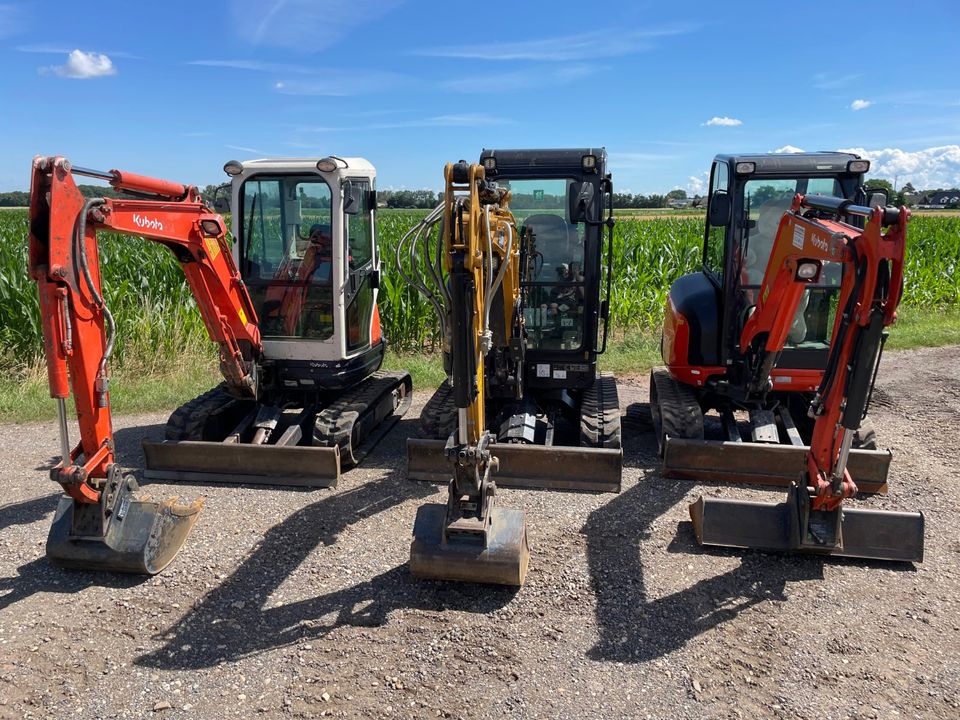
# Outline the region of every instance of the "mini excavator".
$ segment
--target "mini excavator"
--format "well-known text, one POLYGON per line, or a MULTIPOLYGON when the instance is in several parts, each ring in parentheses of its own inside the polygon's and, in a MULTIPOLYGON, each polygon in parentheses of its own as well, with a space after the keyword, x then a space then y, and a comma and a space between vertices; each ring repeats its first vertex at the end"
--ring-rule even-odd
POLYGON ((599 324, 606 321, 610 258, 612 234, 612 187, 603 150, 578 150, 484 150, 480 164, 447 164, 444 203, 408 233, 396 250, 399 268, 406 252, 414 272, 406 279, 430 298, 440 321, 448 379, 427 403, 421 413, 422 439, 408 439, 408 478, 448 483, 448 503, 423 505, 417 513, 410 558, 411 573, 420 578, 522 585, 530 559, 523 512, 494 505, 497 487, 514 487, 619 492, 621 480, 620 414, 614 377, 597 371, 596 361, 607 341, 599 342, 599 324), (606 279, 602 261, 606 239, 606 279))
MULTIPOLYGON (((920 513, 851 508, 843 503, 858 494, 857 473, 851 460, 855 439, 867 412, 886 335, 885 328, 894 322, 903 287, 903 266, 909 210, 858 204, 840 192, 822 193, 795 194, 765 248, 755 251, 766 256, 757 272, 758 287, 748 287, 749 248, 738 243, 725 268, 733 268, 744 305, 735 351, 723 367, 690 363, 693 325, 709 312, 709 293, 691 301, 682 282, 672 288, 662 342, 668 368, 654 371, 651 380, 651 409, 661 452, 675 438, 703 444, 704 409, 719 408, 728 441, 697 456, 709 479, 756 482, 778 470, 764 468, 772 460, 760 449, 778 443, 781 429, 793 451, 800 451, 804 462, 790 483, 786 502, 777 504, 702 497, 689 507, 697 540, 703 544, 907 562, 922 562, 924 522, 920 513), (710 450, 716 459, 728 445, 737 448, 745 477, 716 460, 724 475, 710 479, 710 450), (750 410, 754 442, 742 443, 731 408, 750 410), (796 369, 784 348, 817 350, 806 359, 823 357, 823 365, 796 369), (789 409, 805 401, 809 443, 804 445, 789 409), (677 309, 697 304, 701 314, 690 317, 677 309)), ((729 214, 729 198, 710 210, 711 223, 729 214)), ((756 171, 755 160, 742 160, 735 169, 744 176, 756 171)), ((856 157, 839 159, 857 172, 865 171, 856 157)), ((836 158, 818 158, 822 172, 836 158)), ((779 459, 789 469, 793 452, 779 459)), ((752 229, 746 218, 741 228, 752 229)), ((718 261, 706 255, 705 264, 718 261)), ((697 335, 706 331, 698 322, 697 335)))
MULTIPOLYGON (((211 339, 218 344, 224 384, 174 416, 199 429, 200 442, 172 444, 175 465, 202 471, 185 479, 224 479, 242 483, 259 474, 304 484, 334 484, 340 472, 340 448, 353 451, 378 424, 404 411, 409 403, 410 376, 376 374, 383 352, 376 307, 378 268, 373 235, 372 167, 358 159, 278 162, 248 172, 236 189, 250 200, 246 209, 257 230, 240 226, 239 256, 245 272, 238 269, 222 218, 204 203, 196 187, 115 170, 100 171, 74 167, 64 157, 36 157, 32 166, 28 267, 38 289, 51 396, 57 400, 62 460, 50 472, 64 490, 47 541, 47 558, 61 566, 149 574, 160 572, 182 546, 202 507, 202 501, 154 500, 116 462, 109 401, 109 363, 117 330, 101 287, 97 231, 109 231, 159 242, 170 249, 181 266, 211 339), (84 199, 75 183, 76 175, 101 179, 130 197, 84 199), (71 448, 65 403, 73 390, 81 441, 71 448), (209 442, 212 423, 228 428, 226 443, 209 442), (303 233, 304 206, 312 208, 320 221, 303 233), (313 341, 340 356, 312 358, 313 341)), ((235 162, 236 177, 245 171, 235 162)))

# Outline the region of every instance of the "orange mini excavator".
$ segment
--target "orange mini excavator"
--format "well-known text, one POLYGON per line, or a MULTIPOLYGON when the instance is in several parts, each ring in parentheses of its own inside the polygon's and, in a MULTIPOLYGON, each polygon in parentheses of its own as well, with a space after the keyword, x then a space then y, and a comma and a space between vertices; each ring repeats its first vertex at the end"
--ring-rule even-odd
MULTIPOLYGON (((854 438, 867 412, 887 328, 893 322, 903 287, 904 252, 909 211, 903 208, 861 206, 844 197, 797 194, 780 220, 760 284, 740 330, 738 346, 741 360, 718 372, 699 369, 700 386, 682 386, 670 375, 655 374, 651 400, 657 430, 667 437, 681 435, 689 424, 685 418, 718 401, 710 399, 722 391, 747 408, 750 401, 772 396, 787 371, 777 363, 791 333, 796 331, 797 319, 808 289, 831 283, 837 286, 826 360, 806 413, 813 425, 803 467, 790 486, 786 502, 777 504, 702 497, 689 508, 698 542, 702 544, 817 553, 861 558, 903 561, 923 560, 923 514, 854 508, 843 504, 858 493, 857 479, 849 465, 854 438), (841 220, 866 218, 862 228, 841 220)), ((664 335, 665 354, 678 360, 672 344, 678 335, 676 317, 664 335)), ((784 433, 797 433, 791 424, 784 420, 784 433)))
POLYGON ((241 224, 232 248, 223 219, 204 203, 196 187, 115 170, 105 172, 74 167, 63 157, 36 157, 32 169, 29 241, 29 271, 38 288, 51 396, 57 400, 62 458, 50 474, 64 489, 47 542, 47 555, 54 563, 73 567, 153 574, 165 568, 183 544, 203 503, 152 499, 116 462, 109 399, 109 363, 117 330, 101 289, 97 231, 109 231, 159 242, 170 249, 183 270, 211 339, 219 345, 223 384, 203 397, 215 400, 214 407, 189 405, 177 412, 202 429, 216 419, 225 429, 226 440, 209 432, 182 442, 146 444, 148 462, 170 474, 163 479, 260 481, 329 487, 336 484, 343 452, 355 463, 368 443, 375 440, 409 404, 410 377, 407 373, 377 373, 384 351, 376 307, 379 268, 372 231, 375 203, 371 166, 360 159, 273 161, 262 173, 259 164, 244 175, 238 162, 236 192, 252 184, 251 202, 259 212, 258 235, 241 224), (84 199, 73 178, 80 175, 104 180, 126 197, 84 199), (69 440, 66 403, 72 388, 79 424, 81 441, 73 448, 69 440), (271 341, 295 334, 296 348, 271 351, 271 341), (251 272, 240 272, 235 255, 237 250, 251 272), (319 345, 333 360, 310 354, 319 345), (265 269, 268 248, 277 263, 265 269), (322 325, 326 330, 319 339, 310 329, 322 325), (283 208, 262 207, 270 197, 283 208), (251 251, 247 238, 255 234, 258 242, 251 251))

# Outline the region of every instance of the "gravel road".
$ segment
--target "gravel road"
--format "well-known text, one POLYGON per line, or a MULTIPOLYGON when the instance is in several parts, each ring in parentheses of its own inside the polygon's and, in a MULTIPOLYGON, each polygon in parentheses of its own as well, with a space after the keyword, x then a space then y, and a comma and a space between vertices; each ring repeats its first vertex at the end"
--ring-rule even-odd
MULTIPOLYGON (((646 379, 630 378, 621 384, 621 403, 633 420, 625 426, 625 473, 619 496, 501 490, 499 502, 526 510, 532 553, 528 582, 521 590, 412 580, 406 564, 415 508, 424 501, 443 501, 441 489, 404 480, 404 439, 415 432, 418 404, 357 470, 347 473, 337 490, 300 491, 245 487, 153 486, 159 494, 206 495, 208 505, 182 553, 162 575, 149 579, 53 569, 44 560, 44 542, 58 494, 45 473, 58 448, 54 423, 0 426, 0 718, 424 717, 479 718, 960 718, 960 542, 957 532, 960 405, 960 347, 886 354, 872 411, 881 445, 893 449, 890 496, 862 501, 873 506, 924 511, 927 524, 925 563, 916 567, 701 549, 694 544, 686 507, 700 493, 778 498, 781 492, 702 486, 660 479, 645 411, 646 379)), ((129 467, 141 466, 140 439, 161 437, 165 414, 118 419, 119 459, 129 467)))

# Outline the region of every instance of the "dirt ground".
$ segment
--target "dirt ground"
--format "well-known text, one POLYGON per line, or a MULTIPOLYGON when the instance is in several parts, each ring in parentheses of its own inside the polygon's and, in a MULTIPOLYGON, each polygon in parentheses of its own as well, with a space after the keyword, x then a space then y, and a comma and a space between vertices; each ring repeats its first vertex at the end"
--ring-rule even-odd
MULTIPOLYGON (((58 494, 45 473, 58 444, 53 423, 0 427, 0 710, 0 718, 274 717, 635 718, 960 718, 960 541, 958 531, 960 449, 960 347, 886 354, 873 412, 881 444, 894 450, 890 495, 863 503, 926 513, 926 562, 909 566, 699 549, 693 541, 686 505, 701 493, 779 497, 780 493, 661 480, 643 407, 632 407, 625 431, 625 473, 620 495, 501 491, 499 502, 526 510, 532 553, 529 578, 522 590, 412 580, 406 565, 415 507, 443 498, 441 491, 403 478, 404 439, 414 433, 418 406, 335 491, 272 490, 247 487, 156 486, 156 491, 207 496, 207 507, 182 553, 162 575, 149 579, 53 569, 44 559, 44 542, 58 494)), ((140 438, 161 438, 164 415, 121 418, 117 435, 122 463, 141 466, 140 438)), ((646 401, 645 381, 637 378, 621 386, 622 407, 646 401)))

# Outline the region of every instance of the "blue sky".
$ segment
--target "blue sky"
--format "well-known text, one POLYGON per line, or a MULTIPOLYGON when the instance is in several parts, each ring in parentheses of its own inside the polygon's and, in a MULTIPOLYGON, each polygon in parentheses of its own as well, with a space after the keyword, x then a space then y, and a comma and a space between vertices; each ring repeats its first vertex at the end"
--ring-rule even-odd
POLYGON ((960 185, 960 5, 948 2, 933 7, 900 3, 660 2, 595 3, 563 0, 501 4, 384 0, 237 0, 181 3, 0 2, 0 191, 26 188, 33 154, 64 154, 79 166, 124 169, 202 185, 223 180, 224 161, 266 156, 364 155, 378 167, 380 188, 440 187, 445 161, 477 158, 482 147, 607 146, 617 190, 650 193, 678 187, 699 191, 712 156, 719 152, 861 148, 873 159, 877 174, 921 187, 960 185))

